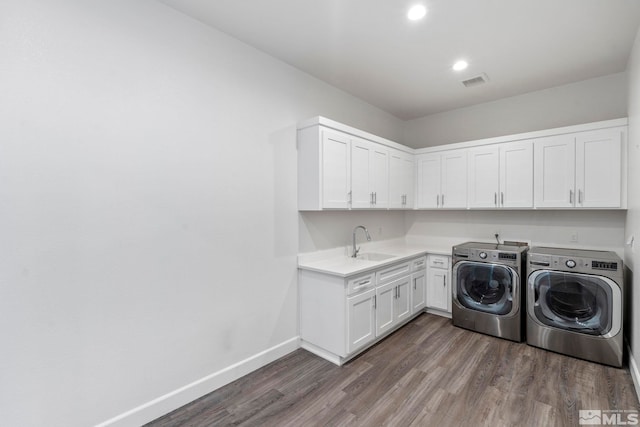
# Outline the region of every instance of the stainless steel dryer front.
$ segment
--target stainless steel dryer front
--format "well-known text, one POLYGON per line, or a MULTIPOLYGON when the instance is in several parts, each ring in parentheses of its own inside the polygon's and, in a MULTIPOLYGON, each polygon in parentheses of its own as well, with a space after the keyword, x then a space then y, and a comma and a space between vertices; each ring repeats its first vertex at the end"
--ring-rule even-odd
POLYGON ((623 359, 623 262, 614 252, 569 249, 534 247, 529 251, 527 273, 528 277, 527 292, 527 344, 564 354, 621 368, 623 359))
POLYGON ((452 273, 452 319, 455 326, 519 342, 524 341, 524 314, 523 283, 527 245, 523 244, 497 244, 477 242, 469 242, 453 247, 452 260, 453 264, 452 273))

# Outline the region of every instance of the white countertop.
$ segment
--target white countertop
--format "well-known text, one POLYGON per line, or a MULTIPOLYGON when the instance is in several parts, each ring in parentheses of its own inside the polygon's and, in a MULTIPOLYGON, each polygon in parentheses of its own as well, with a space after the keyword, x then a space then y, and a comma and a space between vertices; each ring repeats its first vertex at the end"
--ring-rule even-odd
POLYGON ((432 247, 420 244, 409 244, 402 240, 394 240, 375 244, 362 245, 359 255, 370 253, 393 255, 392 257, 381 261, 372 261, 348 256, 352 248, 344 247, 298 255, 298 268, 302 270, 308 270, 343 277, 351 276, 399 262, 426 254, 451 255, 451 247, 432 247))

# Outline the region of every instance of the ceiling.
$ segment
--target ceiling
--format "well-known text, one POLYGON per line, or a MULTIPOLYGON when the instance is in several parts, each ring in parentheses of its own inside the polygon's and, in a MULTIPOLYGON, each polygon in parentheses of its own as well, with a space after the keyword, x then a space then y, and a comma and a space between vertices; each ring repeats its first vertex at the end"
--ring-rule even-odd
POLYGON ((226 33, 404 120, 605 75, 624 71, 640 22, 640 1, 634 0, 268 0, 159 0, 173 8, 226 33), (423 3, 429 11, 423 21, 411 22, 406 17, 407 9, 414 3, 423 3), (460 81, 486 73, 489 82, 466 88, 460 81), (450 67, 460 58, 466 59, 470 65, 464 72, 454 72, 450 67))

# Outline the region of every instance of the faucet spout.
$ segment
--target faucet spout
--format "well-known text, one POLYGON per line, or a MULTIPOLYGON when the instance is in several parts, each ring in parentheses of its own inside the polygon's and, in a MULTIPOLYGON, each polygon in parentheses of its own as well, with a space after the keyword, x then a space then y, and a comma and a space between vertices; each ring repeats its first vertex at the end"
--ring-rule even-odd
POLYGON ((353 233, 353 243, 352 258, 356 258, 360 249, 360 248, 356 247, 356 233, 358 229, 362 229, 364 232, 367 239, 367 241, 371 241, 371 237, 366 227, 362 226, 363 225, 359 225, 354 228, 353 233))

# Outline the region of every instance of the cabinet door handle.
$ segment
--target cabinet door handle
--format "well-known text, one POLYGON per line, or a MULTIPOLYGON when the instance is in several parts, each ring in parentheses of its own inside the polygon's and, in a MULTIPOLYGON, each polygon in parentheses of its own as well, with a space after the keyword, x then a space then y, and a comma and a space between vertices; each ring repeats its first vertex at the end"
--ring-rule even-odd
POLYGON ((570 195, 570 199, 569 200, 570 204, 573 204, 573 190, 571 190, 569 191, 570 195))
POLYGON ((414 290, 417 290, 417 278, 414 278, 414 290))
POLYGON ((375 193, 371 192, 370 195, 370 204, 371 204, 375 203, 373 201, 373 194, 375 193))
POLYGON ((504 206, 504 192, 501 192, 501 199, 500 197, 501 202, 501 206, 504 206))
POLYGON ((497 192, 494 192, 494 205, 497 206, 498 206, 497 201, 497 192))
POLYGON ((438 193, 437 198, 437 207, 441 206, 440 205, 440 196, 438 193))
POLYGON ((365 280, 360 282, 359 281, 358 286, 366 286, 370 284, 371 282, 371 280, 365 280))
POLYGON ((583 203, 583 192, 580 188, 580 190, 578 190, 578 203, 581 204, 583 203))
POLYGON ((351 204, 352 204, 352 191, 349 191, 348 194, 348 203, 351 204))
POLYGON ((446 275, 443 275, 443 287, 446 287, 446 275))
POLYGON ((377 204, 377 192, 372 193, 374 194, 374 204, 377 204))
POLYGON ((445 196, 443 193, 441 196, 441 203, 442 207, 444 207, 445 201, 445 196))

